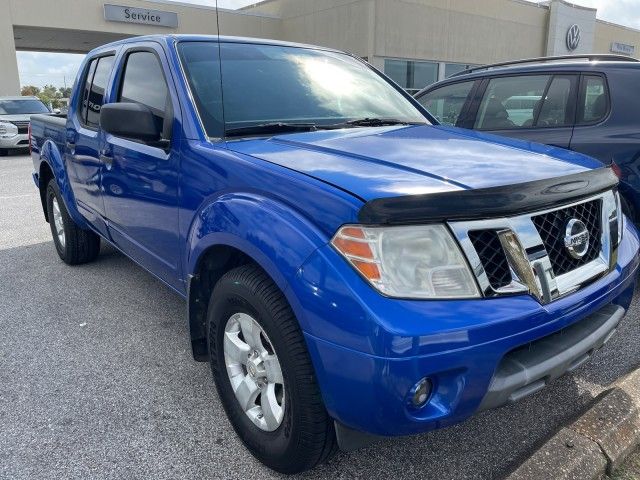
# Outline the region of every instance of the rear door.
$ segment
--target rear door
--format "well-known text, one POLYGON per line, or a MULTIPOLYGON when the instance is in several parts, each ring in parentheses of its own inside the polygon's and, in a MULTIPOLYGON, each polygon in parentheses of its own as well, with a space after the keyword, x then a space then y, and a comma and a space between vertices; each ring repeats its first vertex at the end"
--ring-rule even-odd
POLYGON ((471 108, 474 121, 469 126, 476 130, 566 148, 570 145, 575 121, 577 92, 578 88, 578 74, 553 74, 541 73, 506 76, 501 76, 485 79, 471 108))
MULTIPOLYGON (((577 110, 577 118, 570 149, 595 157, 607 164, 614 160, 620 146, 625 150, 625 132, 618 128, 609 128, 603 124, 609 116, 610 112, 611 101, 605 76, 597 73, 582 74, 577 110)), ((627 125, 633 125, 631 120, 627 125)), ((630 114, 629 118, 634 118, 630 114)), ((637 130, 633 133, 638 134, 637 130)), ((635 139, 631 140, 635 143, 635 139)))
POLYGON ((99 117, 112 72, 115 56, 115 51, 95 57, 87 63, 82 79, 80 97, 77 101, 76 114, 70 120, 66 134, 66 161, 67 171, 76 202, 82 214, 89 219, 93 225, 104 233, 105 228, 102 219, 104 215, 104 205, 102 196, 100 192, 100 177, 102 169, 102 164, 99 157, 101 134, 99 130, 99 117))
POLYGON ((102 178, 102 186, 109 231, 114 242, 136 261, 175 288, 181 289, 179 278, 180 251, 178 239, 178 184, 180 136, 172 131, 180 126, 180 122, 174 122, 174 112, 180 111, 165 53, 159 45, 153 42, 146 42, 124 51, 119 60, 118 73, 110 100, 114 102, 132 102, 142 104, 150 108, 156 121, 162 127, 164 146, 150 145, 105 133, 100 155, 105 166, 102 178))

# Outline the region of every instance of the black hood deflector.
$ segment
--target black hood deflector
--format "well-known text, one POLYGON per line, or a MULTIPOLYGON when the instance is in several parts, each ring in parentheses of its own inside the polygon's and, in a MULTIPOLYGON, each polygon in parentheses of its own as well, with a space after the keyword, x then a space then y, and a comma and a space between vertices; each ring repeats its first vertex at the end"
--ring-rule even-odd
POLYGON ((448 191, 439 193, 383 198, 369 201, 361 209, 358 216, 360 222, 364 224, 383 224, 396 225, 459 220, 476 220, 521 214, 551 208, 587 197, 612 188, 618 184, 618 178, 610 167, 606 167, 566 176, 510 185, 471 190, 448 191))

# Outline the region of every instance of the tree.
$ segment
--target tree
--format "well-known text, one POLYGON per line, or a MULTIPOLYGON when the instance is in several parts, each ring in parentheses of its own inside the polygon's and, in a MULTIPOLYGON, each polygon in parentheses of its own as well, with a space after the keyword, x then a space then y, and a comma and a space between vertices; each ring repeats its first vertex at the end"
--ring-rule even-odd
POLYGON ((61 92, 55 86, 51 85, 45 85, 42 89, 36 96, 45 104, 53 108, 58 108, 62 106, 61 100, 63 97, 61 92))
POLYGON ((40 93, 40 89, 37 87, 30 85, 22 87, 21 91, 21 95, 24 96, 36 96, 40 93))
POLYGON ((62 98, 70 98, 72 88, 58 88, 52 85, 45 85, 42 89, 38 87, 29 85, 22 87, 21 92, 22 96, 36 96, 46 105, 52 108, 59 108, 63 106, 62 98))

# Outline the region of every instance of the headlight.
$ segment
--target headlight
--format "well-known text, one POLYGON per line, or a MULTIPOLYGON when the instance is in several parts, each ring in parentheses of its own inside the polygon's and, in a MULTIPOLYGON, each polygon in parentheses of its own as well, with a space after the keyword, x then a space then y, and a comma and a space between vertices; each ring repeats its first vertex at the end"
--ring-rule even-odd
POLYGON ((444 225, 385 227, 366 227, 355 225, 349 225, 341 228, 330 242, 370 284, 382 293, 391 297, 422 299, 449 298, 467 298, 480 296, 475 280, 456 242, 444 225))
POLYGON ((4 121, 0 121, 0 138, 12 138, 18 134, 18 130, 17 126, 12 123, 4 121))

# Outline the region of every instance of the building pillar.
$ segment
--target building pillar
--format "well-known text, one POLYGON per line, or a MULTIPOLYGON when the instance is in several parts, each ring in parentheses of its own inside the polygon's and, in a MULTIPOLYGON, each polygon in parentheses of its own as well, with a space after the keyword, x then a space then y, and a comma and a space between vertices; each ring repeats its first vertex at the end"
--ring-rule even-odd
POLYGON ((14 37, 13 27, 10 15, 6 15, 6 10, 3 15, 0 15, 0 96, 9 96, 20 95, 20 85, 14 37))
POLYGON ((551 56, 574 54, 588 54, 594 52, 596 17, 597 9, 579 6, 562 0, 550 0, 549 5, 549 22, 546 55, 551 56))

